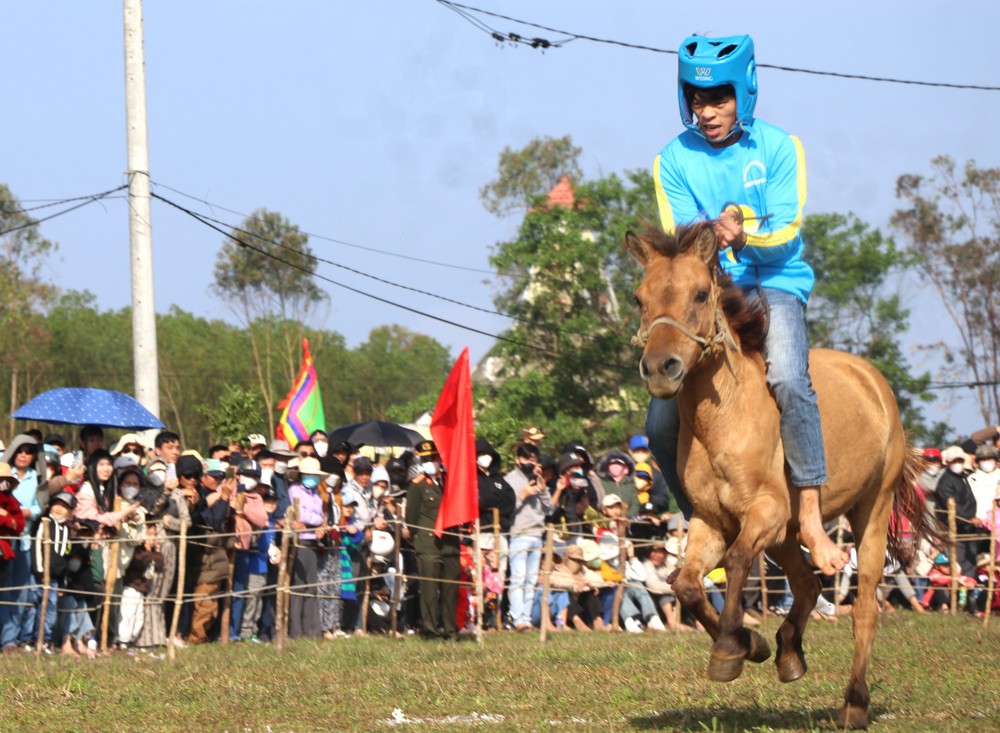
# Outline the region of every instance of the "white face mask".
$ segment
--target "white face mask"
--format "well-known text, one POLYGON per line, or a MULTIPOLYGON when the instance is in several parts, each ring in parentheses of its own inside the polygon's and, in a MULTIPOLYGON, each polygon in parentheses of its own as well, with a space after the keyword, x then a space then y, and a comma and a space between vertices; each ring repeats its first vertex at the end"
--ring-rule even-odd
POLYGON ((261 468, 261 477, 260 482, 264 484, 271 485, 271 480, 275 472, 275 469, 265 468, 261 468))
POLYGON ((137 496, 139 492, 139 488, 134 486, 130 486, 126 487, 122 487, 121 491, 121 495, 123 499, 130 502, 137 496))
POLYGON ((426 462, 421 462, 420 469, 422 473, 428 476, 435 476, 438 472, 438 468, 436 463, 430 461, 426 462))
POLYGON ((488 469, 492 463, 492 456, 488 455, 481 455, 477 457, 477 465, 484 469, 488 469))
POLYGON ((374 484, 372 487, 372 495, 375 500, 380 500, 385 494, 388 489, 380 484, 374 484))
POLYGON ((275 465, 274 472, 279 475, 285 475, 287 471, 288 467, 288 463, 284 461, 276 461, 275 465))
POLYGON ((960 462, 956 462, 949 464, 948 468, 953 474, 960 475, 964 473, 964 463, 960 462))
POLYGON ((983 460, 979 462, 978 466, 981 471, 985 473, 989 473, 993 472, 996 468, 996 460, 983 460))
POLYGON ((319 457, 326 457, 329 445, 328 442, 322 441, 314 441, 313 446, 316 452, 319 457))
POLYGON ((258 479, 245 476, 241 478, 241 483, 246 490, 251 491, 257 487, 258 483, 258 479))
POLYGON ((933 464, 927 467, 927 472, 931 477, 935 477, 939 475, 942 471, 943 467, 939 464, 933 464))

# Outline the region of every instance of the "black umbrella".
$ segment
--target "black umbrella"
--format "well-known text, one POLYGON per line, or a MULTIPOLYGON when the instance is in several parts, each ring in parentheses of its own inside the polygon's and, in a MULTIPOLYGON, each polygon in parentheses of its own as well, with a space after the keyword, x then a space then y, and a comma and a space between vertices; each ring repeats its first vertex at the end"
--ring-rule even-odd
POLYGON ((338 428, 328 433, 328 439, 331 444, 345 441, 355 445, 360 444, 377 447, 404 447, 411 448, 426 438, 417 431, 392 423, 374 420, 349 425, 338 428))

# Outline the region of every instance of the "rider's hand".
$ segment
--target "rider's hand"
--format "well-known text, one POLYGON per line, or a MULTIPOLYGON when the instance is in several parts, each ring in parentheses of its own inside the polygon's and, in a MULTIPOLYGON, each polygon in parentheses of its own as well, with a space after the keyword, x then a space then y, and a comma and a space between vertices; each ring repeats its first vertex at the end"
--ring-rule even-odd
POLYGON ((746 245, 746 235, 742 223, 742 214, 734 207, 729 207, 719 216, 714 225, 713 229, 716 237, 719 251, 731 246, 737 251, 746 245))

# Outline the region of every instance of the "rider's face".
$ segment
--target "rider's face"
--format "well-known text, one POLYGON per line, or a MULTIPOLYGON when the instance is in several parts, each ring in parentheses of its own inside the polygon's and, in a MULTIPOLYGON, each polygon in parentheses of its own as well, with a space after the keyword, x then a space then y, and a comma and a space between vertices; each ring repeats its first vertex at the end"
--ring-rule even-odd
POLYGON ((722 144, 733 129, 737 122, 736 107, 736 100, 734 96, 728 96, 721 99, 709 99, 696 92, 691 101, 691 108, 698 121, 700 130, 710 144, 722 144))

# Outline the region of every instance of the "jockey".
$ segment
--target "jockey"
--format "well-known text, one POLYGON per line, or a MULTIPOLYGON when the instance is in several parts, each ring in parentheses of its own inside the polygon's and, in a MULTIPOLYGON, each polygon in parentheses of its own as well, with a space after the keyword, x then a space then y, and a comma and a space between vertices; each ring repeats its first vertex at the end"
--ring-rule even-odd
MULTIPOLYGON (((679 50, 678 96, 681 118, 687 129, 665 146, 654 162, 654 179, 661 224, 671 234, 678 225, 713 219, 722 268, 743 289, 763 299, 770 317, 766 342, 767 380, 781 413, 781 435, 791 482, 799 491, 799 539, 810 551, 815 566, 828 575, 843 567, 848 557, 834 545, 823 528, 818 488, 827 481, 822 430, 816 398, 808 371, 808 339, 805 307, 815 279, 811 268, 802 258, 804 245, 801 230, 806 193, 805 160, 800 140, 753 116, 758 91, 753 41, 748 35, 717 38, 694 36, 685 39, 679 50)), ((646 427, 651 449, 673 488, 681 487, 676 467, 679 414, 675 401, 651 398, 646 427)), ((690 516, 690 505, 685 496, 676 497, 690 516)))

